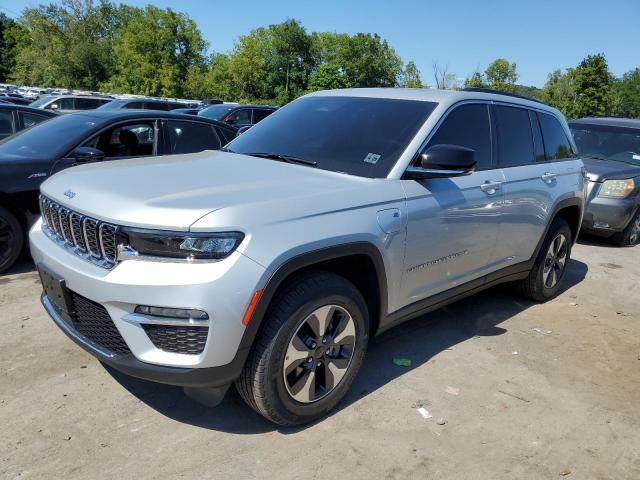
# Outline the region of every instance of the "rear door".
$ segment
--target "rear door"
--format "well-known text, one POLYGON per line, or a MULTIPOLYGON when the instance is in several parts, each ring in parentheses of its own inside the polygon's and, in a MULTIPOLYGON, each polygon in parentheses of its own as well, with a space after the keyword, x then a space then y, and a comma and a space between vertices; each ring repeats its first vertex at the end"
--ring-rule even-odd
POLYGON ((503 267, 520 263, 530 259, 547 226, 558 190, 556 164, 547 158, 537 112, 520 106, 501 104, 495 104, 493 108, 497 133, 497 154, 498 162, 503 171, 505 180, 503 217, 498 238, 497 259, 498 266, 503 267))

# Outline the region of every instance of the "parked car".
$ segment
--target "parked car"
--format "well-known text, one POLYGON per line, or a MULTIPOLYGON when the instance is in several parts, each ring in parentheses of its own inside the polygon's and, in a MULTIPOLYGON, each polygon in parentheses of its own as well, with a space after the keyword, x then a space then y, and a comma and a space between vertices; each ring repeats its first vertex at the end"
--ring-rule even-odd
POLYGON ((56 116, 58 115, 51 111, 45 111, 11 103, 0 103, 0 141, 21 130, 32 127, 37 124, 56 116))
POLYGON ((413 89, 352 89, 314 93, 297 99, 232 141, 223 151, 125 162, 117 166, 93 164, 66 170, 42 184, 42 218, 30 232, 31 251, 44 284, 43 305, 61 330, 101 361, 129 375, 184 387, 188 394, 213 405, 233 382, 249 406, 279 425, 295 425, 319 419, 335 406, 350 388, 362 363, 369 336, 500 282, 516 281, 527 298, 545 302, 560 292, 582 217, 585 178, 565 119, 557 110, 538 102, 496 93, 413 89))
POLYGON ((633 246, 640 243, 640 120, 609 118, 582 118, 569 124, 580 153, 583 157, 589 180, 587 203, 582 228, 585 232, 603 237, 608 237, 621 246, 633 246))
POLYGON ((0 98, 14 104, 21 105, 27 105, 32 101, 15 92, 0 92, 0 98))
MULTIPOLYGON (((95 110, 59 116, 47 122, 16 134, 0 143, 0 241, 0 272, 7 270, 17 259, 23 247, 24 233, 39 213, 38 190, 43 180, 61 170, 79 164, 96 161, 190 153, 219 148, 235 137, 235 129, 224 124, 207 119, 158 111, 111 110, 103 111, 95 110)), ((155 172, 148 179, 152 185, 155 181, 155 172)))
POLYGON ((110 98, 105 98, 87 95, 49 95, 38 99, 28 105, 32 107, 44 110, 51 110, 60 113, 69 113, 84 110, 91 110, 96 109, 106 103, 110 102, 110 98))
POLYGON ((198 115, 206 118, 210 118, 216 120, 238 127, 254 125, 265 118, 278 109, 278 107, 255 105, 221 104, 214 104, 199 111, 198 115))
POLYGON ((178 113, 192 115, 198 115, 198 114, 201 109, 199 108, 178 108, 171 111, 178 113))
POLYGON ((160 100, 142 99, 136 98, 138 99, 121 99, 113 100, 103 105, 99 108, 103 110, 126 109, 142 109, 149 110, 168 111, 181 108, 185 108, 188 107, 184 103, 160 100))

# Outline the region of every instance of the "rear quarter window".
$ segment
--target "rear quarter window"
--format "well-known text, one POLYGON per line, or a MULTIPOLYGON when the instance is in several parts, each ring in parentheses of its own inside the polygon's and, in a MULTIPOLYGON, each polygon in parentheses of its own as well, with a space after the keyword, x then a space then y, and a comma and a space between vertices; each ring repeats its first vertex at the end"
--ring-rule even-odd
POLYGON ((552 115, 539 112, 538 115, 543 136, 546 156, 548 160, 558 160, 571 158, 574 153, 568 137, 559 121, 552 115))

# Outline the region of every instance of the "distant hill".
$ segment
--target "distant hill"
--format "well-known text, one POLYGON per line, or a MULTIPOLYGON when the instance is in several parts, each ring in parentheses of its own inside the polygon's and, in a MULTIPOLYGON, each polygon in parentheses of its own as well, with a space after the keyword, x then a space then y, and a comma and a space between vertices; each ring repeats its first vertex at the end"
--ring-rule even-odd
POLYGON ((542 89, 533 86, 515 85, 515 93, 526 96, 536 99, 540 99, 541 95, 542 89))

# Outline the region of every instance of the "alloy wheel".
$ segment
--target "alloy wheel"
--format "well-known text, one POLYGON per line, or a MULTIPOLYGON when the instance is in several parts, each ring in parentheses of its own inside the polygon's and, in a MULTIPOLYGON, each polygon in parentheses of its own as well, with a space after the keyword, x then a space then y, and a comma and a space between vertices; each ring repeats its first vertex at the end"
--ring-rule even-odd
POLYGON ((348 311, 342 307, 335 305, 326 305, 317 309, 307 316, 290 339, 283 364, 283 375, 285 387, 292 398, 301 403, 313 403, 323 398, 337 387, 349 369, 355 349, 355 323, 348 311))
POLYGON ((640 214, 638 215, 637 215, 633 221, 632 229, 630 233, 629 240, 629 245, 635 245, 640 239, 640 214))
POLYGON ((6 259, 10 258, 13 253, 15 246, 15 233, 13 229, 9 223, 0 215, 0 264, 4 262, 6 259))
POLYGON ((553 288, 560 280, 565 270, 568 250, 568 244, 566 236, 560 232, 553 240, 550 245, 546 255, 543 271, 543 283, 546 288, 553 288))

